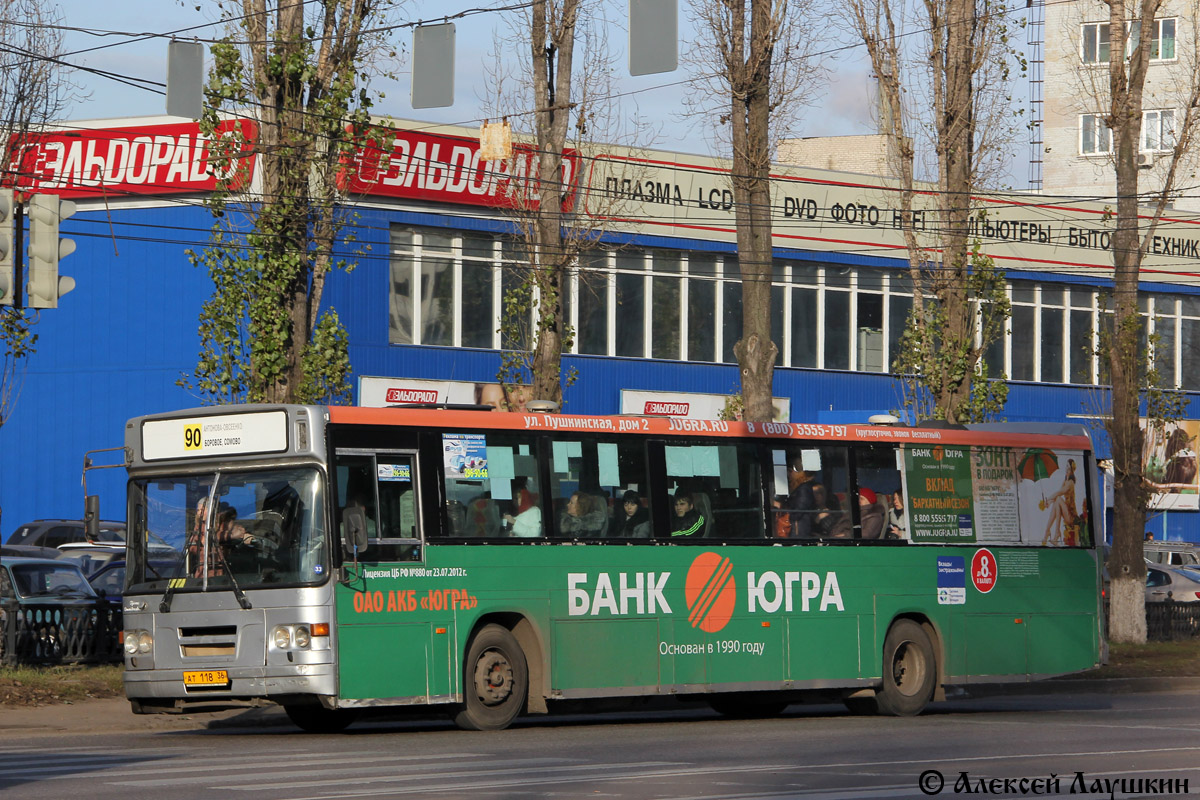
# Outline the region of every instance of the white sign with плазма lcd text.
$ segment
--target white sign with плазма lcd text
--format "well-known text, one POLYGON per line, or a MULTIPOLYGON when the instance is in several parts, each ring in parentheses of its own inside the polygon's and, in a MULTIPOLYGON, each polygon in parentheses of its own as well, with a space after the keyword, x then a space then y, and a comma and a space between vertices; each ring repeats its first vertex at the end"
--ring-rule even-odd
POLYGON ((142 457, 147 461, 228 455, 284 452, 288 449, 286 411, 279 410, 249 413, 218 415, 149 421, 142 425, 142 457))

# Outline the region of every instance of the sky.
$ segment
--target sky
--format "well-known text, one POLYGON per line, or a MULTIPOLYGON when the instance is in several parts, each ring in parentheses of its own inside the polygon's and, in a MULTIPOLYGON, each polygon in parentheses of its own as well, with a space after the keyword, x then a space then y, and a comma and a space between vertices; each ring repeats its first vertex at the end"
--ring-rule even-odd
MULTIPOLYGON (((218 16, 214 0, 132 0, 122 3, 98 3, 93 0, 58 0, 65 24, 82 30, 65 34, 65 61, 78 66, 165 84, 168 39, 160 35, 178 32, 179 38, 216 36, 219 26, 185 29, 210 23, 218 16)), ((396 82, 378 82, 371 87, 384 93, 374 110, 386 117, 477 126, 485 114, 479 98, 485 95, 484 66, 497 31, 503 29, 503 17, 515 12, 490 12, 456 20, 455 104, 447 108, 414 110, 410 104, 409 74, 412 31, 406 28, 395 32, 395 44, 403 48, 404 59, 398 66, 396 82)), ((640 145, 717 156, 710 129, 684 118, 685 72, 635 77, 628 76, 625 52, 626 26, 622 18, 628 5, 622 0, 610 5, 608 39, 616 51, 619 82, 621 114, 636 118, 658 132, 655 140, 640 145)), ((870 111, 870 80, 866 66, 850 52, 832 64, 829 81, 789 136, 821 136, 871 133, 874 129, 870 111)), ((88 72, 76 71, 71 75, 82 96, 64 115, 71 121, 165 114, 164 95, 88 72)), ((396 21, 440 22, 445 15, 473 8, 509 5, 512 0, 413 0, 395 12, 396 21)), ((687 0, 680 1, 681 51, 698 46, 687 19, 687 0)))

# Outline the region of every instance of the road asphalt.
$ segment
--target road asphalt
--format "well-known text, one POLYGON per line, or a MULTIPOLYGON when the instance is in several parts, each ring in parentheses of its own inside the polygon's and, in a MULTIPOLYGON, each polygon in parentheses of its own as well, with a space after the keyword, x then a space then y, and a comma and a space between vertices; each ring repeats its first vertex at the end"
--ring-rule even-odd
MULTIPOLYGON (((134 715, 124 697, 37 706, 0 706, 0 742, 35 735, 105 733, 162 733, 240 728, 270 728, 291 725, 281 708, 275 706, 197 714, 169 715, 164 714, 134 715)), ((948 691, 949 697, 1002 695, 1069 694, 1112 694, 1142 692, 1153 693, 1200 693, 1200 678, 1173 677, 1114 679, 1069 678, 1018 684, 995 684, 948 691)))

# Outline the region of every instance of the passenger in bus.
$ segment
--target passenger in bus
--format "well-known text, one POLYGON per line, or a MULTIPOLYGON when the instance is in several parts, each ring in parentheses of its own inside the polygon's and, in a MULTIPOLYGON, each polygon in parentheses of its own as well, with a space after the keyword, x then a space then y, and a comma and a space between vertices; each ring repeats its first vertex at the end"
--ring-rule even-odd
POLYGON ((564 535, 585 536, 593 536, 600 535, 606 526, 606 515, 604 509, 600 508, 598 499, 594 496, 581 491, 576 491, 571 496, 559 521, 559 532, 564 535))
POLYGON ((840 501, 836 494, 829 494, 827 506, 818 513, 816 526, 820 537, 825 538, 848 539, 853 537, 853 526, 849 515, 841 506, 840 501))
POLYGON ((505 513, 504 518, 505 522, 511 536, 522 538, 534 538, 542 535, 542 522, 541 511, 536 501, 536 496, 524 488, 525 478, 519 478, 522 487, 519 492, 514 492, 515 503, 513 509, 513 513, 505 513))
POLYGON ((706 521, 703 515, 695 507, 693 495, 689 492, 679 488, 674 495, 674 513, 670 533, 672 537, 697 537, 702 535, 705 529, 706 521))
POLYGON ((890 507, 887 516, 887 524, 884 539, 905 539, 906 527, 904 504, 901 490, 897 489, 891 496, 890 507))
POLYGON ((611 525, 610 530, 613 536, 625 538, 650 538, 650 519, 648 510, 642 506, 640 494, 633 490, 628 490, 623 494, 621 510, 617 512, 611 525))
POLYGON ((789 464, 787 477, 789 493, 784 501, 778 505, 781 514, 786 516, 786 524, 777 527, 777 535, 793 538, 812 538, 815 515, 818 505, 815 493, 816 483, 813 475, 803 469, 802 460, 798 455, 789 464))
POLYGON ((858 492, 860 511, 861 539, 878 539, 882 534, 886 515, 883 505, 879 502, 877 494, 871 489, 867 487, 860 487, 858 492))

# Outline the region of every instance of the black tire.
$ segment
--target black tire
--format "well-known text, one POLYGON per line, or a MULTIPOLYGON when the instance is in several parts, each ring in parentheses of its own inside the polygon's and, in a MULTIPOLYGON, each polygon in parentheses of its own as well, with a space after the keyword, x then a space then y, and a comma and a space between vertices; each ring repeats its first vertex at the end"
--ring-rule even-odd
POLYGON ((492 731, 505 729, 524 710, 528 689, 528 672, 525 654, 509 630, 499 625, 489 624, 478 631, 471 641, 464 664, 464 703, 457 707, 454 716, 454 723, 464 730, 492 731))
POLYGON ((709 697, 707 701, 712 709, 723 716, 738 719, 761 719, 778 716, 790 705, 785 701, 763 697, 748 697, 743 694, 728 694, 709 697))
POLYGON ((349 709, 327 709, 319 705, 307 704, 300 705, 290 704, 284 706, 284 710, 291 721, 298 727, 306 732, 325 734, 342 732, 358 718, 358 711, 349 709))
POLYGON ((932 699, 936 684, 937 671, 936 660, 928 633, 913 620, 903 619, 893 623, 884 641, 882 668, 882 686, 876 697, 879 713, 894 716, 914 716, 920 713, 932 699))

